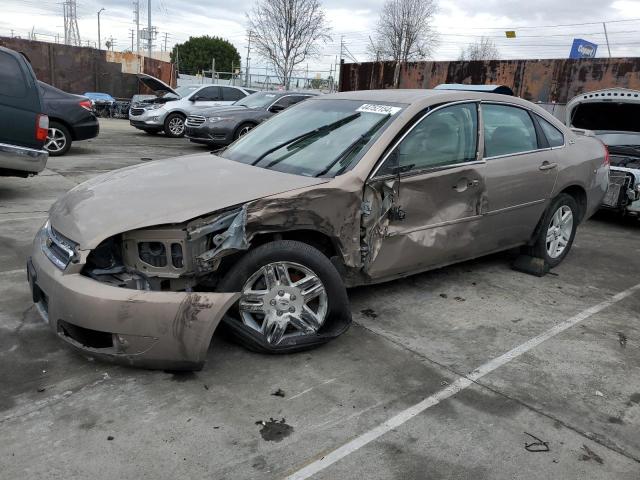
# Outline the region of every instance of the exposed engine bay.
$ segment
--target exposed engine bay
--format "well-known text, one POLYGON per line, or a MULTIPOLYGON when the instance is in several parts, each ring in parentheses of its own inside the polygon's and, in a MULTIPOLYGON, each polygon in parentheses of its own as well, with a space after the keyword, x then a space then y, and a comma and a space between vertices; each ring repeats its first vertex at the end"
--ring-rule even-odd
POLYGON ((169 291, 192 291, 199 286, 208 291, 215 283, 215 278, 210 277, 218 268, 223 257, 248 248, 244 227, 246 222, 247 211, 245 206, 197 219, 180 226, 160 226, 131 231, 107 239, 101 243, 88 255, 83 274, 101 282, 114 286, 138 290, 169 291))

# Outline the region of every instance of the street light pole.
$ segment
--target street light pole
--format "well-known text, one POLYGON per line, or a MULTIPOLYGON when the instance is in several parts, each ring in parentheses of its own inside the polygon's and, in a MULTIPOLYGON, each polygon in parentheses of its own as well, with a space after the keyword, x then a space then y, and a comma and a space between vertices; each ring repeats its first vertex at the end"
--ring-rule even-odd
POLYGON ((101 8, 97 13, 98 25, 98 50, 102 49, 101 48, 101 37, 100 20, 100 16, 101 12, 105 10, 105 8, 101 8))

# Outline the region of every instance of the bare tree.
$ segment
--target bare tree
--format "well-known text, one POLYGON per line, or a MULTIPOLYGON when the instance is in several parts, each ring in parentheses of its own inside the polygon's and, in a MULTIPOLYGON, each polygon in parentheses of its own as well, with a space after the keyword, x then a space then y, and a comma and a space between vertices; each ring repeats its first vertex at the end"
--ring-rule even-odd
POLYGON ((466 48, 461 51, 459 59, 463 61, 471 61, 494 60, 499 58, 500 54, 494 42, 489 38, 485 37, 481 37, 479 41, 468 45, 466 48))
POLYGON ((276 74, 285 86, 288 89, 294 68, 309 58, 315 57, 320 54, 319 45, 331 40, 329 27, 319 0, 258 0, 247 17, 255 47, 259 54, 272 63, 276 74))
POLYGON ((432 26, 433 18, 437 10, 436 0, 386 0, 379 17, 374 40, 370 41, 369 52, 371 57, 402 62, 430 57, 437 40, 437 36, 432 26))

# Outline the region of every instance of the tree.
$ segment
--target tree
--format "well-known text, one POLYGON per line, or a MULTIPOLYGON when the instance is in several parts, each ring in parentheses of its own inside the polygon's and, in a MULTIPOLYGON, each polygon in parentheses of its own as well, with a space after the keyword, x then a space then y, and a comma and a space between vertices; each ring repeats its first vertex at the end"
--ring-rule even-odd
POLYGON ((401 62, 426 58, 430 56, 437 41, 437 36, 432 27, 433 18, 438 9, 435 0, 386 0, 379 17, 374 40, 370 40, 369 52, 373 58, 401 62))
POLYGON ((459 60, 464 61, 471 61, 494 60, 498 58, 500 54, 494 42, 489 38, 485 37, 481 37, 479 41, 468 45, 466 48, 461 51, 459 60))
POLYGON ((247 18, 253 41, 257 52, 272 64, 276 74, 284 86, 289 89, 291 77, 295 68, 307 59, 318 56, 320 52, 319 45, 331 40, 330 32, 325 15, 319 0, 258 0, 251 12, 247 14, 247 18))
POLYGON ((238 67, 240 64, 240 56, 235 46, 226 40, 218 37, 202 36, 198 37, 191 37, 184 43, 175 45, 172 50, 171 55, 171 61, 175 63, 177 57, 179 60, 179 68, 183 72, 194 74, 203 70, 211 70, 212 64, 212 60, 215 59, 215 70, 223 72, 232 72, 232 67, 238 67))

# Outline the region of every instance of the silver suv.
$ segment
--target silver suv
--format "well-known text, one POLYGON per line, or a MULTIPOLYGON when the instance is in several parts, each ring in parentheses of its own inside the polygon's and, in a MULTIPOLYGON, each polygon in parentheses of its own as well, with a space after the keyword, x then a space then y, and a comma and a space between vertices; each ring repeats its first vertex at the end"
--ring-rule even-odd
POLYGON ((147 101, 143 104, 132 105, 129 112, 129 117, 131 125, 150 134, 155 134, 163 130, 168 137, 183 137, 185 130, 184 122, 187 116, 196 112, 201 109, 230 105, 256 91, 240 87, 220 85, 201 84, 181 86, 174 89, 158 79, 145 74, 138 74, 139 80, 156 94, 157 98, 152 101, 147 101))

